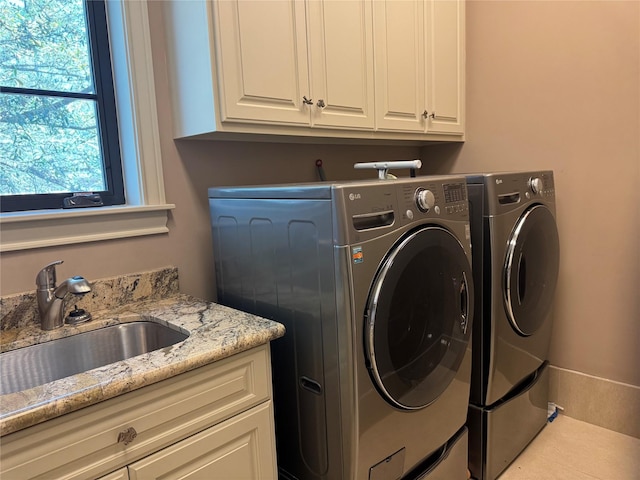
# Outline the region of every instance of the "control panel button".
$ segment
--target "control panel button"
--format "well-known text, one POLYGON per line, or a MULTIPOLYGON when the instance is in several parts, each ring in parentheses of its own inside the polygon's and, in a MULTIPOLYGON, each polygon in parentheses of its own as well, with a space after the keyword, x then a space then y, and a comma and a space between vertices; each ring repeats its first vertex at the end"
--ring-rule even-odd
POLYGON ((543 183, 540 177, 531 177, 528 182, 529 186, 529 187, 534 194, 536 194, 540 193, 543 187, 543 183))
POLYGON ((419 188, 415 194, 415 201, 418 208, 423 212, 428 212, 435 204, 435 198, 434 194, 430 190, 419 188))

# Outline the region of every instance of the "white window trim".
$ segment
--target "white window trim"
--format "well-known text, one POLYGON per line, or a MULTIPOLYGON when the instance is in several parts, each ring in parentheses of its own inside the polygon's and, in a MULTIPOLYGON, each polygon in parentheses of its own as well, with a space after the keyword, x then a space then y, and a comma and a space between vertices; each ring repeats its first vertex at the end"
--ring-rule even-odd
POLYGON ((176 206, 166 203, 165 198, 155 92, 147 1, 107 0, 106 4, 114 65, 114 76, 127 204, 123 206, 47 211, 13 212, 0 215, 0 252, 20 250, 164 233, 168 232, 167 224, 168 212, 176 206))

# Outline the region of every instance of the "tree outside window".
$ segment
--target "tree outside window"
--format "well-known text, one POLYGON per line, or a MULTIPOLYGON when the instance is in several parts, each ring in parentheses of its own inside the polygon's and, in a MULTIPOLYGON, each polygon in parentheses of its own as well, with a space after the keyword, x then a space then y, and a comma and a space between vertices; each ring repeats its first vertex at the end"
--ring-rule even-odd
POLYGON ((0 0, 0 206, 3 211, 61 208, 63 198, 79 192, 99 192, 106 205, 124 204, 124 195, 106 18, 103 1, 63 0, 0 0))

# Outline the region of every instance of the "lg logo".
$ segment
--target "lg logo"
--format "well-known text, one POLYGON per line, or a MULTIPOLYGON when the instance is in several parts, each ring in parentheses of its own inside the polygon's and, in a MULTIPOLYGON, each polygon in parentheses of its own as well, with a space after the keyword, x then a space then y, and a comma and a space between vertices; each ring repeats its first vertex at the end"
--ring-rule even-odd
POLYGON ((501 183, 503 182, 502 179, 496 179, 495 181, 497 185, 503 184, 501 183))
POLYGON ((350 193, 349 195, 349 199, 352 201, 357 199, 361 199, 361 194, 359 193, 350 193))

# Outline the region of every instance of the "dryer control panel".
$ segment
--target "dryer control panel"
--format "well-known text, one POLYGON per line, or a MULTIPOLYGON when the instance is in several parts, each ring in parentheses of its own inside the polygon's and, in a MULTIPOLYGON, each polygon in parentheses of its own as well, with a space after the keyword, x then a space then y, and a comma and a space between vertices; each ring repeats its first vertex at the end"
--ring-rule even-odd
POLYGON ((487 188, 494 197, 504 198, 508 195, 512 194, 516 199, 516 195, 520 195, 522 200, 536 197, 548 197, 553 196, 555 192, 554 185, 554 180, 552 172, 544 171, 539 172, 532 172, 493 174, 486 176, 486 182, 487 188))
MULTIPOLYGON (((538 195, 545 197, 553 196, 555 192, 553 175, 545 174, 544 172, 539 174, 535 174, 529 177, 527 181, 527 185, 529 192, 529 196, 534 196, 538 195)), ((525 196, 527 193, 525 191, 525 196)))
POLYGON ((500 214, 524 208, 532 202, 551 204, 555 203, 555 188, 553 171, 531 171, 529 172, 514 172, 494 173, 468 177, 468 184, 484 184, 487 194, 485 198, 485 209, 487 214, 492 215, 500 214))

